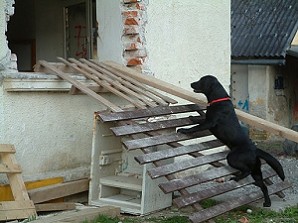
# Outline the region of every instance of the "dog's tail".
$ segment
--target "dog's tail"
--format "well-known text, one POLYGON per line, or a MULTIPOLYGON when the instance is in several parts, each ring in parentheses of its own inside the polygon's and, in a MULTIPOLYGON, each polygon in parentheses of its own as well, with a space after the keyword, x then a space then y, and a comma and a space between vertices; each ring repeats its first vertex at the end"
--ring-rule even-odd
POLYGON ((279 161, 274 157, 270 154, 262 150, 257 148, 256 153, 257 151, 257 156, 262 159, 266 161, 272 169, 276 170, 275 171, 282 180, 286 179, 285 178, 285 176, 283 168, 279 161))

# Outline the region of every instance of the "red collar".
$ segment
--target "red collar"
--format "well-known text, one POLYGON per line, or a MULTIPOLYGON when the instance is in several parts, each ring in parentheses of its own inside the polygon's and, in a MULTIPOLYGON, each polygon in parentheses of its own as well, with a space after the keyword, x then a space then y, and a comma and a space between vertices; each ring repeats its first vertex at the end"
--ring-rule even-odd
POLYGON ((222 98, 216 99, 214 100, 209 103, 208 104, 209 107, 211 105, 218 102, 230 100, 230 97, 224 97, 226 98, 222 98))

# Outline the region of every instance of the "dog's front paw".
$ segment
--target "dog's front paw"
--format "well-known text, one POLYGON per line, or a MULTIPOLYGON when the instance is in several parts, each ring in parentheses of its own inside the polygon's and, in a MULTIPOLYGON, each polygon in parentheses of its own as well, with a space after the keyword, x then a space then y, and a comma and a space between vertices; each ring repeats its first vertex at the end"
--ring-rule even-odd
POLYGON ((239 181, 238 177, 232 177, 228 180, 230 181, 234 181, 238 182, 239 181))
POLYGON ((181 128, 177 130, 177 133, 187 134, 188 133, 188 129, 182 128, 181 128))

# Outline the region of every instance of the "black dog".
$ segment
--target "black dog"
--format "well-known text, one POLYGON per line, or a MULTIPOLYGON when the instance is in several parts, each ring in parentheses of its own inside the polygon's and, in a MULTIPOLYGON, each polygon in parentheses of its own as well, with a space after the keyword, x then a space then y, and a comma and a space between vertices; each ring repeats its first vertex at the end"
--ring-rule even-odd
POLYGON ((276 172, 283 181, 285 178, 284 172, 282 167, 278 160, 268 153, 256 147, 254 143, 250 140, 248 136, 240 125, 229 96, 223 87, 215 77, 210 75, 202 77, 199 81, 191 83, 191 86, 196 93, 204 93, 209 103, 206 114, 206 120, 200 121, 191 116, 190 117, 194 124, 200 124, 190 128, 181 128, 176 132, 186 134, 209 129, 215 137, 216 137, 227 146, 231 150, 227 156, 228 164, 241 172, 231 179, 237 181, 246 177, 251 174, 251 175, 255 181, 255 185, 260 187, 263 193, 265 200, 263 204, 264 207, 270 207, 271 203, 266 185, 264 184, 261 169, 261 163, 260 158, 266 161, 276 172))

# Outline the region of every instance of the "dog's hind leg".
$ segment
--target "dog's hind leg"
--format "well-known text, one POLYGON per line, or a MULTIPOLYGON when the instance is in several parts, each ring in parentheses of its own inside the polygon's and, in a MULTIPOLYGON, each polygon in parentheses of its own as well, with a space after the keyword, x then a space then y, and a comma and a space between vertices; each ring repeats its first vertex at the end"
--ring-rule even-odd
POLYGON ((271 201, 268 194, 268 190, 266 185, 265 184, 263 180, 263 178, 261 170, 261 163, 259 159, 258 162, 258 167, 254 169, 251 175, 255 181, 255 183, 254 184, 260 188, 262 192, 264 197, 264 201, 263 206, 266 207, 270 207, 271 205, 271 201))
POLYGON ((229 180, 231 180, 238 181, 246 177, 251 174, 251 170, 250 169, 246 164, 246 163, 240 160, 239 161, 239 156, 236 152, 232 151, 227 155, 227 161, 230 166, 240 171, 240 173, 234 174, 236 175, 229 180))

